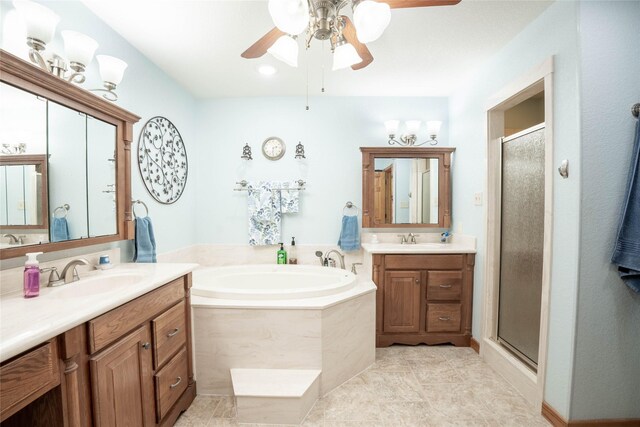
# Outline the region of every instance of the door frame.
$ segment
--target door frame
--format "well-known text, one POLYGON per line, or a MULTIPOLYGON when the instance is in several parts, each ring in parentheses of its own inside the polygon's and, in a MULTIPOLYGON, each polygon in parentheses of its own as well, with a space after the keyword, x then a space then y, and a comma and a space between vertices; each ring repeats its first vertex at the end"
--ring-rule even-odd
POLYGON ((503 88, 496 94, 489 98, 486 108, 487 140, 486 144, 487 164, 487 181, 486 188, 487 200, 485 215, 486 252, 484 282, 484 305, 482 327, 482 341, 480 347, 480 356, 491 366, 499 372, 532 404, 540 411, 543 399, 547 357, 547 346, 552 250, 553 178, 553 56, 546 60, 503 88), (545 124, 545 190, 543 262, 540 327, 538 361, 538 369, 535 373, 523 362, 497 343, 498 297, 499 296, 501 223, 501 139, 504 135, 504 111, 514 106, 544 90, 545 124))

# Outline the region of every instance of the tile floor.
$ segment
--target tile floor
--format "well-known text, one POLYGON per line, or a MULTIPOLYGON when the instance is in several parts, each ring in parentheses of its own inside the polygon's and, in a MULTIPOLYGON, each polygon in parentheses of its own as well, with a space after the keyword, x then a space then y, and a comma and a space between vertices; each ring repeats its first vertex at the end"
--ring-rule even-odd
MULTIPOLYGON (((303 427, 447 426, 550 426, 548 422, 532 408, 518 392, 478 357, 472 349, 447 346, 392 346, 384 349, 377 349, 375 364, 364 372, 340 386, 318 401, 303 422, 303 427)), ((190 408, 177 420, 176 427, 199 426, 205 427, 224 426, 248 426, 236 422, 233 398, 216 396, 198 396, 190 408)))

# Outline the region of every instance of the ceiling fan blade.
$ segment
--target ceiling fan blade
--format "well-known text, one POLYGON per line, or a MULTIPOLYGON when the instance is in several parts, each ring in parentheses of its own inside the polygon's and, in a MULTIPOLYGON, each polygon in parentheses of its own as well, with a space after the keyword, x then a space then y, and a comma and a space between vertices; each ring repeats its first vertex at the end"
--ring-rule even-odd
POLYGON ((392 9, 403 8, 415 8, 420 7, 441 6, 456 5, 462 0, 379 0, 388 4, 392 9))
POLYGON ((363 68, 369 65, 373 61, 373 57, 367 46, 359 41, 357 37, 355 28, 351 20, 346 16, 341 16, 344 23, 344 27, 342 33, 348 43, 352 44, 356 50, 361 59, 362 57, 362 62, 353 65, 350 67, 354 70, 358 70, 363 68))
POLYGON ((257 58, 263 56, 267 51, 275 42, 280 36, 285 35, 285 33, 280 30, 276 27, 275 27, 267 33, 241 54, 241 57, 248 59, 257 58))

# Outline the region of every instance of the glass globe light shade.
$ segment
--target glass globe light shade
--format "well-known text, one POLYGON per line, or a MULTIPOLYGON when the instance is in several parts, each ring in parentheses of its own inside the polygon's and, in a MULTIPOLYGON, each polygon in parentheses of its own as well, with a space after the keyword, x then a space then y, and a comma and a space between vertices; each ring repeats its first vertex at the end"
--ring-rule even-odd
POLYGON ((437 136, 441 128, 442 122, 440 121, 427 121, 427 129, 428 135, 435 135, 437 136))
POLYGON ((293 67, 297 67, 298 63, 298 43, 290 35, 283 35, 276 40, 276 41, 267 51, 277 59, 280 60, 293 67))
POLYGON ((78 63, 84 66, 89 65, 98 46, 98 43, 93 39, 81 33, 73 31, 62 31, 61 34, 63 38, 68 61, 78 63))
POLYGON ((309 9, 307 0, 269 0, 268 5, 269 12, 276 26, 283 32, 293 35, 298 35, 304 31, 307 27, 309 22, 309 9))
POLYGON ((338 45, 335 49, 333 56, 333 65, 332 69, 333 71, 349 67, 352 65, 362 62, 362 58, 358 54, 354 46, 349 43, 344 43, 338 45))
POLYGON ((417 134, 419 130, 421 125, 421 121, 419 120, 409 120, 405 122, 406 130, 407 134, 410 135, 415 135, 417 134))
POLYGON ((100 70, 100 74, 103 81, 117 85, 122 81, 123 76, 124 72, 127 67, 127 63, 117 58, 111 56, 105 55, 97 55, 96 58, 98 62, 100 70))
POLYGON ((384 122, 385 127, 388 135, 396 135, 399 127, 399 120, 389 120, 384 122))
POLYGON ((60 17, 48 8, 40 4, 26 0, 14 0, 13 3, 16 9, 26 24, 27 32, 27 37, 35 39, 45 44, 50 43, 54 36, 56 26, 60 20, 60 17))
POLYGON ((391 14, 389 4, 370 0, 365 0, 356 5, 354 12, 354 24, 358 39, 362 43, 367 43, 375 41, 379 38, 390 23, 391 14))

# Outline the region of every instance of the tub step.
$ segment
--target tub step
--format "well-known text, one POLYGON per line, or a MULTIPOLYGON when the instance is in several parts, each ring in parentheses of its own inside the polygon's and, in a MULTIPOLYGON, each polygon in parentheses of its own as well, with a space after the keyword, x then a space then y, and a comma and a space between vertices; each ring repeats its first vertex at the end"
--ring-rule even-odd
POLYGON ((300 424, 319 397, 319 380, 320 370, 270 369, 230 369, 237 408, 237 420, 241 423, 290 424, 300 424))

